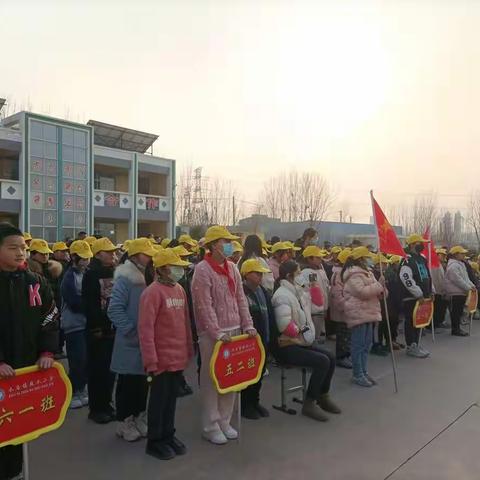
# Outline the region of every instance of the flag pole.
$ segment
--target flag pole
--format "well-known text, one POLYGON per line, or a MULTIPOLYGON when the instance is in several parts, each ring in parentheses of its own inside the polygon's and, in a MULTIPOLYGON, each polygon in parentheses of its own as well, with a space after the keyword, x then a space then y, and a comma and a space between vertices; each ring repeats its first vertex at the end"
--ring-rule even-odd
MULTIPOLYGON (((430 242, 428 242, 428 265, 430 276, 431 278, 432 272, 432 248, 431 235, 430 226, 428 229, 430 242)), ((433 318, 431 322, 432 334, 432 340, 434 344, 435 342, 435 328, 433 318)), ((435 304, 434 307, 435 309, 435 304)))
MULTIPOLYGON (((390 351, 391 357, 394 380, 395 393, 398 393, 398 388, 397 373, 396 362, 393 347, 389 315, 386 297, 385 292, 383 295, 383 299, 386 318, 388 337, 390 351)), ((373 190, 370 191, 373 217, 376 229, 377 241, 377 249, 380 250, 380 241, 376 219, 373 201, 373 190)), ((383 276, 383 269, 381 259, 379 263, 380 267, 380 272, 382 278, 383 276)), ((380 254, 383 252, 379 252, 380 254)))

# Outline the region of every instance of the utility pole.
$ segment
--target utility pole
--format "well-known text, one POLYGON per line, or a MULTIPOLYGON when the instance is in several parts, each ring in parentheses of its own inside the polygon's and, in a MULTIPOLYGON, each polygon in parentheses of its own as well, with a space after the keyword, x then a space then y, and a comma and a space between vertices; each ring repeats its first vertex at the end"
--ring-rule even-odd
POLYGON ((341 224, 343 221, 343 212, 341 209, 339 212, 339 220, 341 224))
POLYGON ((235 201, 235 197, 233 194, 232 201, 232 212, 233 226, 237 225, 236 224, 236 208, 235 201))

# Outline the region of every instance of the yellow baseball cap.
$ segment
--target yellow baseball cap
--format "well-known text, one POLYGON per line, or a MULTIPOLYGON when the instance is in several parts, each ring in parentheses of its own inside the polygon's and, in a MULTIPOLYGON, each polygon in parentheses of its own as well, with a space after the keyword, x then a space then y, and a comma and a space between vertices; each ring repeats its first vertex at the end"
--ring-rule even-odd
POLYGON ((407 245, 410 245, 416 243, 428 243, 431 241, 427 239, 424 239, 421 235, 417 234, 413 234, 408 237, 407 237, 406 241, 407 245))
POLYGON ((273 247, 269 244, 264 240, 262 240, 262 249, 266 250, 267 252, 273 247))
POLYGON ((242 275, 246 275, 252 272, 263 273, 270 273, 270 270, 263 265, 258 259, 247 259, 242 265, 241 269, 241 273, 242 275))
POLYGON ((459 245, 452 247, 449 252, 449 254, 453 255, 456 254, 466 254, 469 252, 461 246, 457 246, 459 245))
POLYGON ((183 234, 179 237, 178 242, 181 244, 185 243, 192 247, 196 245, 197 241, 193 240, 191 236, 187 234, 183 234))
POLYGON ((335 246, 330 249, 332 250, 330 250, 332 254, 339 254, 342 250, 342 248, 338 246, 335 246))
POLYGON ((91 247, 96 240, 97 240, 95 236, 87 236, 84 241, 86 241, 91 247))
POLYGON ((93 257, 93 254, 90 247, 89 243, 84 240, 76 240, 71 244, 70 249, 70 254, 75 254, 79 256, 84 259, 88 259, 93 257))
POLYGON ((151 241, 144 237, 142 237, 131 241, 128 246, 128 255, 133 256, 139 254, 144 254, 148 256, 152 257, 158 252, 154 248, 151 241))
POLYGON ((309 257, 323 257, 325 256, 323 250, 321 249, 317 246, 312 245, 305 248, 302 255, 306 258, 309 257))
MULTIPOLYGON (((108 252, 115 251, 118 249, 117 248, 106 236, 95 241, 91 247, 92 249, 93 255, 97 255, 98 253, 103 251, 108 252)), ((129 249, 130 251, 130 247, 129 245, 129 249)))
POLYGON ((234 253, 239 252, 243 253, 243 246, 237 241, 233 241, 232 243, 233 247, 233 251, 234 253))
POLYGON ((273 254, 279 251, 290 250, 290 249, 289 245, 284 244, 287 242, 278 242, 274 244, 271 249, 271 253, 273 254))
POLYGON ((125 242, 123 244, 123 250, 126 252, 128 252, 129 245, 131 244, 132 240, 128 239, 129 240, 125 240, 125 242))
POLYGON ((183 245, 179 245, 179 246, 173 248, 173 251, 180 257, 186 257, 191 255, 191 251, 190 253, 183 245))
POLYGON ((374 254, 373 259, 375 264, 384 263, 388 264, 392 262, 385 256, 381 253, 377 253, 379 254, 374 254))
POLYGON ((31 241, 32 239, 32 237, 30 233, 28 232, 23 232, 23 236, 25 241, 31 241))
POLYGON ((437 254, 449 255, 448 254, 448 253, 446 249, 442 248, 438 248, 435 250, 437 254))
POLYGON ((166 238, 162 239, 162 240, 160 244, 163 248, 167 248, 170 243, 172 240, 169 238, 166 238))
POLYGON ((65 242, 57 242, 55 243, 54 243, 52 248, 53 252, 60 251, 64 251, 69 250, 69 249, 65 242))
POLYGON ((33 251, 38 252, 42 254, 49 254, 53 253, 51 249, 49 248, 48 244, 45 240, 41 239, 32 239, 30 246, 30 251, 33 251))
POLYGON ((190 263, 181 259, 174 251, 173 249, 167 248, 169 249, 164 249, 156 253, 153 259, 154 268, 158 268, 169 265, 176 266, 187 267, 190 263))
POLYGON ((478 273, 480 272, 480 267, 478 262, 470 261, 470 265, 475 272, 478 273))
POLYGON ((219 226, 213 226, 207 229, 205 236, 205 244, 208 244, 217 240, 223 239, 228 240, 239 240, 239 237, 231 234, 225 227, 219 226))
POLYGON ((286 242, 282 242, 287 246, 287 249, 296 251, 300 251, 301 249, 300 247, 296 247, 293 242, 289 241, 284 241, 286 242))
POLYGON ((345 263, 351 254, 352 252, 351 248, 348 248, 348 247, 344 249, 338 254, 337 259, 341 264, 345 264, 345 263))
POLYGON ((351 252, 351 257, 355 260, 357 260, 361 258, 374 258, 375 256, 369 251, 367 247, 363 246, 362 246, 354 248, 351 252))
POLYGON ((402 260, 403 257, 402 257, 398 255, 392 255, 390 258, 390 263, 393 264, 399 264, 402 260))

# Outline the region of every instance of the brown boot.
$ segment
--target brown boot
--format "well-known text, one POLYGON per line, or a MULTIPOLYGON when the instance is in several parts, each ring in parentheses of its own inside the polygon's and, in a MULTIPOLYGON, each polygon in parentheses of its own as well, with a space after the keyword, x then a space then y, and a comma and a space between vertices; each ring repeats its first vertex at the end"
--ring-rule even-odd
POLYGON ((322 411, 315 400, 308 398, 306 398, 303 405, 302 412, 303 415, 313 419, 321 422, 325 422, 329 420, 328 418, 322 411))
POLYGON ((323 394, 325 395, 321 395, 318 401, 318 405, 325 411, 334 414, 338 414, 342 413, 341 409, 336 405, 330 397, 329 394, 323 394))

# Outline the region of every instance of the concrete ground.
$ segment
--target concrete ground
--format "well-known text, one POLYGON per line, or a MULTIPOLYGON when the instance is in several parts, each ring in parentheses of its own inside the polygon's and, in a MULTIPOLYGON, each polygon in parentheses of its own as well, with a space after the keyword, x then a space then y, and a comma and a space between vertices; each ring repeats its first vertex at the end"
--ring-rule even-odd
MULTIPOLYGON (((226 479, 299 480, 303 479, 356 480, 476 479, 480 478, 480 459, 477 442, 480 437, 480 408, 475 404, 480 398, 480 322, 474 322, 474 334, 468 338, 451 337, 448 333, 438 334, 434 345, 429 334, 423 343, 432 353, 431 358, 423 360, 406 357, 404 353, 396 354, 400 393, 394 393, 390 358, 370 357, 370 373, 379 379, 379 386, 367 389, 350 385, 350 372, 342 369, 336 371, 332 394, 345 411, 341 416, 332 416, 330 423, 320 424, 300 415, 290 416, 271 409, 271 418, 254 421, 244 420, 242 424, 242 440, 219 448, 200 439, 198 388, 193 396, 180 399, 177 410, 177 434, 189 447, 188 455, 166 462, 159 461, 144 454, 145 441, 129 444, 115 437, 115 425, 99 426, 87 421, 87 410, 70 411, 63 427, 33 442, 30 447, 31 480, 82 479, 97 480, 116 479, 226 479)), ((279 401, 279 370, 272 366, 262 391, 262 403, 269 407, 279 401)), ((294 382, 300 378, 298 371, 289 371, 289 378, 294 382)), ((192 386, 195 377, 189 374, 192 386)))

